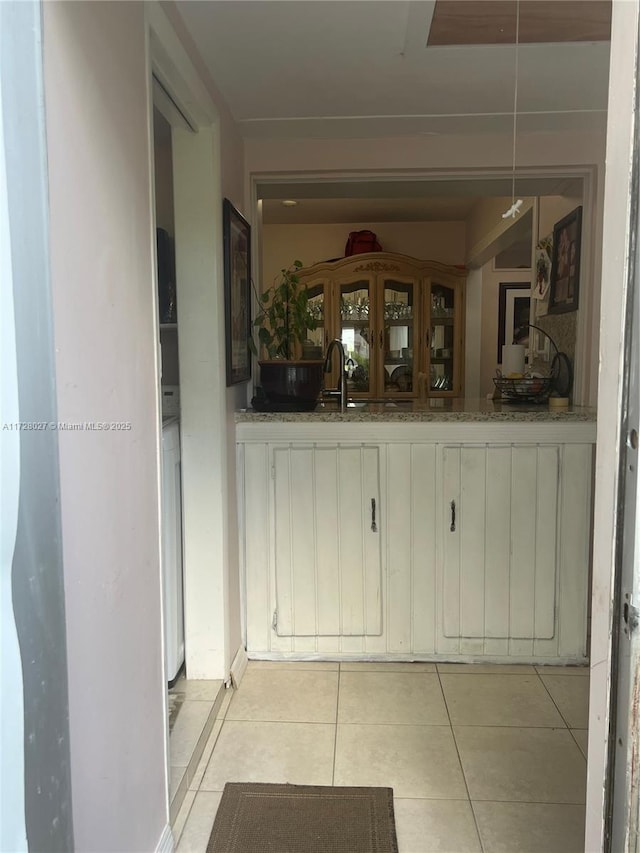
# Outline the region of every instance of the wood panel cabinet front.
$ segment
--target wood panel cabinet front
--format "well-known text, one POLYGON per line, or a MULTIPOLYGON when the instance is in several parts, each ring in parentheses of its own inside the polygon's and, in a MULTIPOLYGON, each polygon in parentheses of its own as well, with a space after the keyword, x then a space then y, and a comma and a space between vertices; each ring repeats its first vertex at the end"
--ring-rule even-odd
POLYGON ((320 447, 289 446, 273 448, 274 509, 274 546, 276 597, 275 630, 279 637, 363 636, 380 635, 382 631, 379 452, 377 447, 355 446, 320 447))
MULTIPOLYGON (((397 425, 398 440, 375 443, 310 440, 248 441, 240 446, 242 545, 248 652, 259 657, 300 656, 318 658, 477 660, 529 662, 582 662, 587 656, 586 640, 593 444, 497 440, 490 442, 403 441, 401 424, 397 425)), ((479 424, 470 426, 471 435, 484 428, 479 424)))
POLYGON ((553 446, 457 447, 443 447, 443 523, 440 528, 442 547, 443 634, 449 638, 551 639, 555 632, 559 448, 553 446))
MULTIPOLYGON (((314 342, 326 346, 333 337, 342 340, 348 360, 349 394, 354 397, 395 398, 412 398, 419 395, 419 374, 424 373, 424 386, 430 397, 462 396, 464 369, 464 296, 465 270, 393 253, 370 253, 320 264, 300 271, 300 279, 310 290, 310 309, 318 320, 318 311, 322 310, 321 326, 309 335, 314 342)), ((335 369, 331 380, 335 386, 338 377, 335 369)))

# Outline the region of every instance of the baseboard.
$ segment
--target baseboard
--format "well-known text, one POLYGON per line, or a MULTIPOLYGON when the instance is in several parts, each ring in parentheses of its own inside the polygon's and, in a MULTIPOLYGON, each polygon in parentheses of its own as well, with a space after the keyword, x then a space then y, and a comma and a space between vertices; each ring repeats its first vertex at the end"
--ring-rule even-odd
POLYGON ((248 661, 246 651, 243 646, 240 646, 232 664, 230 673, 233 686, 236 690, 238 688, 247 667, 248 661))
POLYGON ((175 847, 174 840, 170 825, 168 823, 164 828, 154 853, 174 853, 175 847))

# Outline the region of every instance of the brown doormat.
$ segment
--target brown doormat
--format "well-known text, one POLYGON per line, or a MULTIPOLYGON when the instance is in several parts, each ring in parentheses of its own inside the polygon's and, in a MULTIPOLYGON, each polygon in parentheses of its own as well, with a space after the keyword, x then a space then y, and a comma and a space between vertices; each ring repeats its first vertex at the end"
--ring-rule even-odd
POLYGON ((392 789, 379 787, 342 787, 252 783, 226 783, 207 848, 207 853, 398 853, 394 817, 392 789))

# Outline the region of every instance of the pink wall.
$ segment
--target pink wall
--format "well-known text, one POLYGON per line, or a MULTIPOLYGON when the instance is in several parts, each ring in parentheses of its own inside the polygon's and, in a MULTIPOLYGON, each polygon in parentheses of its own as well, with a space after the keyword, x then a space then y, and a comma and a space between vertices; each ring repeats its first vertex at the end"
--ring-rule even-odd
POLYGON ((146 65, 144 8, 142 3, 43 3, 45 83, 50 201, 50 242, 59 422, 130 422, 130 430, 60 432, 61 503, 69 675, 71 762, 75 844, 79 851, 154 851, 168 820, 165 795, 165 733, 160 590, 158 446, 156 347, 154 337, 154 274, 148 121, 148 74, 146 65))

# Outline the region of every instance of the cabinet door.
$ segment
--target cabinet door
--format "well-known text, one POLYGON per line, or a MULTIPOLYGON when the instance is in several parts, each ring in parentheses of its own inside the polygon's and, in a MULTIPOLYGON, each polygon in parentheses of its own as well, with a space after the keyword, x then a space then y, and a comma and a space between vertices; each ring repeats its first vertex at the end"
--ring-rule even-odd
POLYGON ((382 276, 377 281, 378 297, 377 313, 383 328, 383 333, 378 350, 380 363, 378 373, 380 380, 377 393, 385 396, 413 396, 417 388, 417 374, 414 357, 414 346, 419 338, 419 331, 416 327, 418 320, 418 288, 414 279, 398 276, 394 277, 382 276))
POLYGON ((425 290, 427 302, 425 313, 429 320, 430 329, 425 337, 427 345, 427 365, 429 396, 458 396, 462 393, 463 359, 463 292, 460 282, 440 282, 434 279, 425 290))
POLYGON ((444 447, 442 463, 443 481, 443 521, 440 532, 442 552, 443 629, 445 637, 525 639, 546 639, 554 637, 555 625, 559 451, 557 446, 444 447))
POLYGON ((275 448, 273 452, 274 495, 276 614, 275 626, 278 636, 325 636, 380 635, 382 631, 380 520, 379 452, 377 448, 340 446, 320 447, 289 446, 275 448))
MULTIPOLYGON (((374 318, 375 304, 373 278, 365 277, 337 280, 335 288, 338 337, 342 341, 347 359, 347 370, 349 377, 349 394, 370 396, 375 393, 376 381, 376 366, 372 357, 379 342, 374 318)), ((334 385, 338 377, 334 375, 334 385)))
POLYGON ((307 339, 313 342, 321 351, 321 356, 325 353, 331 332, 330 325, 330 315, 329 286, 327 282, 321 281, 308 284, 308 311, 310 315, 317 323, 317 329, 307 331, 307 339))

